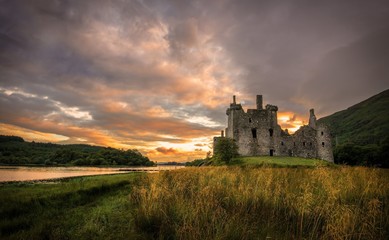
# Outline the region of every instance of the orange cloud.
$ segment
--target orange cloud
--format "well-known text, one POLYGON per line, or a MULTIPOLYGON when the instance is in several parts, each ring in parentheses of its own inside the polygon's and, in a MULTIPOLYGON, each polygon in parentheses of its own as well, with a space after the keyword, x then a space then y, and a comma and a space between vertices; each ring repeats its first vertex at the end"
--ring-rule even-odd
POLYGON ((296 131, 302 126, 306 123, 306 119, 295 114, 296 113, 290 112, 278 112, 278 122, 282 129, 288 129, 289 133, 292 133, 296 131))
POLYGON ((8 124, 0 123, 0 133, 3 135, 7 135, 22 136, 25 140, 30 141, 36 141, 38 140, 42 142, 53 142, 64 141, 68 139, 68 137, 56 134, 46 133, 16 126, 8 124))
POLYGON ((176 150, 172 148, 159 147, 155 149, 157 152, 167 155, 173 155, 178 153, 177 150, 176 150))
MULTIPOLYGON (((165 154, 160 152, 155 149, 151 150, 145 151, 142 152, 154 161, 161 162, 177 161, 178 162, 192 161, 196 159, 205 158, 207 154, 203 151, 195 151, 197 150, 189 151, 183 151, 178 149, 174 149, 172 150, 177 152, 174 154, 165 154)), ((167 148, 163 149, 166 150, 170 150, 167 148)))

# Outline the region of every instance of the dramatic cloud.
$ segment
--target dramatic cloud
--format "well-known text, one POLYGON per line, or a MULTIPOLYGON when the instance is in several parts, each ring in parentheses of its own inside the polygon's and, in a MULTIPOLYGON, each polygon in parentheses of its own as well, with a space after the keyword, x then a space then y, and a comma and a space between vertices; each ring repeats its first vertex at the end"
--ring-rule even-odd
POLYGON ((159 147, 155 149, 157 150, 155 151, 162 153, 162 154, 171 155, 177 154, 177 151, 176 150, 172 148, 159 147))
POLYGON ((212 136, 219 134, 226 124, 225 110, 234 94, 245 108, 254 108, 256 94, 263 94, 265 103, 279 105, 278 115, 281 126, 293 131, 306 122, 309 108, 315 108, 318 117, 333 113, 388 88, 389 63, 389 4, 385 0, 369 1, 358 0, 313 2, 308 0, 286 1, 236 1, 230 0, 202 1, 182 1, 90 0, 80 1, 70 0, 12 1, 0 0, 0 134, 20 135, 28 140, 68 143, 85 143, 124 148, 137 148, 154 160, 166 161, 177 160, 184 161, 202 157, 211 149, 212 136))

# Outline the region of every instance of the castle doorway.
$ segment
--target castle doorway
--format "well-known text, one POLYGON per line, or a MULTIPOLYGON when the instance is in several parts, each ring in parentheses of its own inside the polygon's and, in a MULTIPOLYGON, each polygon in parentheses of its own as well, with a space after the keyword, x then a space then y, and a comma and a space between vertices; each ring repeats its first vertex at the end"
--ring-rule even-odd
POLYGON ((270 149, 270 156, 273 156, 274 152, 274 150, 272 149, 270 149))

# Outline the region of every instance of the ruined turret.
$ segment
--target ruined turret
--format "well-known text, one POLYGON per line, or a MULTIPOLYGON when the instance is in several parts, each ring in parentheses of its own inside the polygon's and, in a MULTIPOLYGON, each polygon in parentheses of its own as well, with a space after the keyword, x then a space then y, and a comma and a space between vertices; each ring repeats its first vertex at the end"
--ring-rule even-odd
POLYGON ((236 97, 234 94, 233 98, 233 102, 229 105, 231 106, 226 110, 226 114, 228 115, 228 127, 227 127, 225 132, 225 136, 230 138, 235 139, 237 135, 236 136, 236 131, 233 130, 238 128, 237 127, 239 123, 239 119, 242 113, 244 113, 244 111, 241 104, 237 104, 236 101, 236 97))

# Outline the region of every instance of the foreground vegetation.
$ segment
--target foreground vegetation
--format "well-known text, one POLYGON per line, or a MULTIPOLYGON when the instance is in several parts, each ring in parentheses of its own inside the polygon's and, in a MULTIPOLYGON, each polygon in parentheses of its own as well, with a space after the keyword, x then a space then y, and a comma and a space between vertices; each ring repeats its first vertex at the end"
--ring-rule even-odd
POLYGON ((75 165, 79 166, 98 165, 119 165, 142 166, 153 166, 154 162, 151 161, 136 150, 121 150, 107 147, 93 146, 84 144, 64 145, 45 143, 25 142, 23 138, 15 136, 6 136, 0 135, 0 164, 21 165, 25 164, 58 165, 75 165))
POLYGON ((83 177, 48 182, 28 183, 4 183, 0 185, 0 239, 137 239, 133 234, 131 222, 132 216, 132 206, 127 196, 141 174, 133 173, 125 174, 83 177))
POLYGON ((135 205, 134 221, 135 231, 149 238, 166 239, 325 239, 387 239, 389 226, 389 171, 384 169, 352 168, 347 167, 306 169, 296 168, 217 167, 206 167, 202 168, 189 168, 177 171, 145 176, 140 184, 132 190, 131 199, 135 205))
POLYGON ((56 181, 35 183, 9 183, 0 185, 0 239, 267 239, 389 239, 389 170, 355 167, 271 168, 255 165, 245 166, 187 168, 174 171, 149 174, 126 174, 75 178, 56 181))

